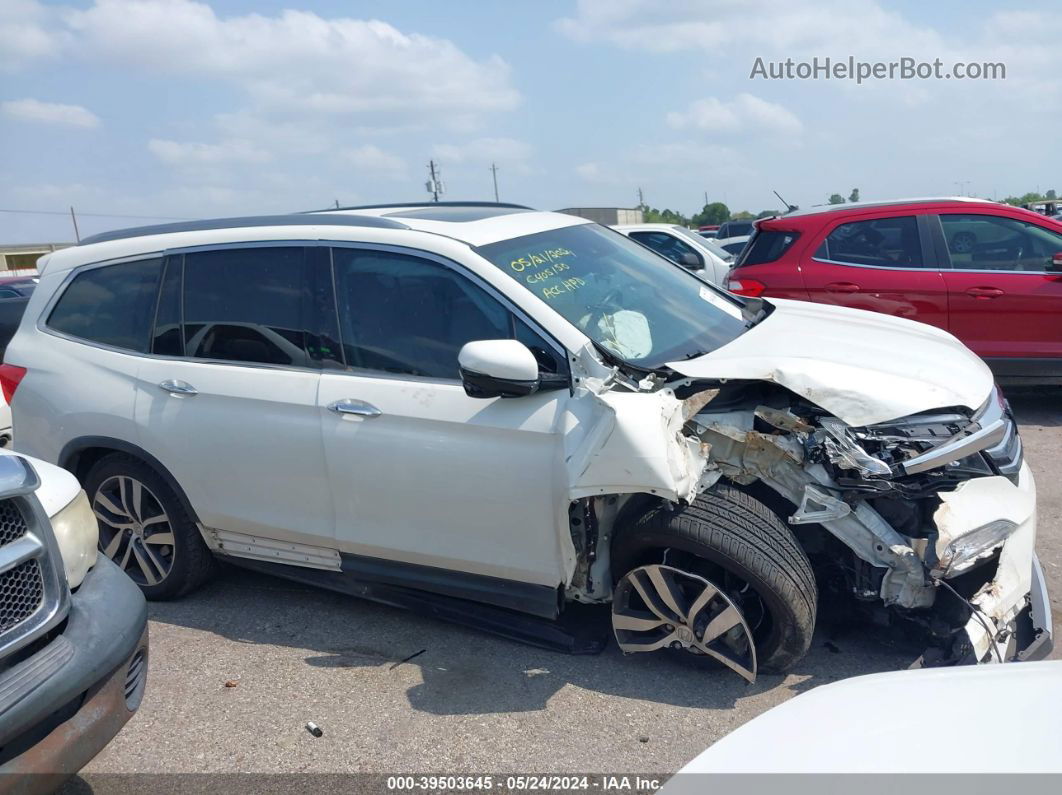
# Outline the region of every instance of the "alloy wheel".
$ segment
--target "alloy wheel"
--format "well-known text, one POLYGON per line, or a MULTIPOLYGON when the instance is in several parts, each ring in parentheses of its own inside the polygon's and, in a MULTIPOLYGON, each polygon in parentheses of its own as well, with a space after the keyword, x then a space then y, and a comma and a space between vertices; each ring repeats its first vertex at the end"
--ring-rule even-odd
POLYGON ((99 523, 101 550, 140 585, 152 586, 160 584, 172 570, 175 548, 174 536, 169 516, 156 496, 146 485, 129 476, 111 476, 101 483, 93 498, 92 506, 99 523))
POLYGON ((612 623, 618 645, 624 653, 653 651, 667 648, 680 649, 714 658, 752 683, 756 676, 756 654, 751 632, 740 609, 721 589, 703 577, 667 565, 653 564, 637 568, 626 574, 617 586, 613 601, 612 623))

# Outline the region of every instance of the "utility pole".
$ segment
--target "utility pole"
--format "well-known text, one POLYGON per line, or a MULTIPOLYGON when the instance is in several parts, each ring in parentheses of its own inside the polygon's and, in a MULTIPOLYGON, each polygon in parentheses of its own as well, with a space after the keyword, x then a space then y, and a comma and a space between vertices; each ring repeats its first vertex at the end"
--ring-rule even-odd
POLYGON ((638 186, 637 190, 638 200, 638 206, 641 207, 645 206, 644 203, 644 197, 642 188, 638 186))
POLYGON ((444 193, 444 186, 440 179, 440 172, 438 171, 434 160, 429 160, 429 166, 430 178, 426 184, 427 191, 432 194, 434 203, 439 201, 439 196, 444 193))
POLYGON ((73 225, 75 233, 76 242, 80 243, 80 239, 76 216, 73 206, 70 206, 70 212, 73 225))
POLYGON ((335 199, 335 208, 339 210, 340 206, 338 199, 335 199))
POLYGON ((706 190, 704 193, 704 206, 707 206, 709 202, 708 199, 708 194, 706 190))
POLYGON ((497 178, 497 168, 496 164, 492 162, 490 169, 492 173, 493 181, 494 192, 495 202, 499 202, 499 196, 497 178))

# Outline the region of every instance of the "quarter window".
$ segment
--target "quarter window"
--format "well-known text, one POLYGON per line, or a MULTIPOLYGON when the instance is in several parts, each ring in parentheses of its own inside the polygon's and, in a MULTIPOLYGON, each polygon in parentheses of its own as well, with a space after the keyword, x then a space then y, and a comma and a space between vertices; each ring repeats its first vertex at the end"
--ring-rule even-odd
POLYGON ((562 359, 494 297, 454 270, 436 262, 402 254, 364 249, 334 248, 333 259, 342 346, 348 368, 451 380, 459 379, 458 353, 464 344, 476 340, 517 338, 530 347, 545 374, 561 374, 567 367, 562 359))
MULTIPOLYGON (((191 253, 184 255, 183 297, 183 342, 185 355, 198 358, 285 366, 318 367, 308 348, 315 336, 311 308, 313 303, 304 247, 255 247, 191 253)), ((165 339, 167 316, 161 313, 156 339, 165 339)))
POLYGON ((916 219, 914 216, 900 216, 841 224, 830 233, 814 254, 815 258, 840 263, 882 267, 909 268, 920 267, 924 265, 916 219))
POLYGON ((1055 252, 1062 251, 1062 235, 1034 224, 1006 217, 974 214, 942 214, 940 219, 952 267, 956 269, 1045 272, 1055 252))
POLYGON ((47 325, 52 329, 80 339, 136 352, 147 351, 161 265, 161 258, 156 258, 105 266, 84 271, 75 277, 62 295, 48 318, 47 325))

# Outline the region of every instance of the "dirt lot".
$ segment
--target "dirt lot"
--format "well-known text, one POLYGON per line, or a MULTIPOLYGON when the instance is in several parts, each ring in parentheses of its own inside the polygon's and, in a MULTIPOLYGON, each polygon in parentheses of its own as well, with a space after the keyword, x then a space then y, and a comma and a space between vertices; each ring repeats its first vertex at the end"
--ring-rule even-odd
MULTIPOLYGON (((821 629, 809 656, 788 676, 763 676, 751 687, 721 669, 706 672, 681 660, 643 654, 625 659, 614 647, 597 657, 574 657, 542 651, 399 611, 228 568, 215 583, 183 601, 150 606, 152 645, 148 693, 139 713, 83 774, 89 785, 99 774, 139 772, 584 772, 671 773, 718 738, 763 711, 807 689, 845 677, 905 667, 916 655, 878 635, 821 629), (318 740, 303 727, 310 719, 324 730, 318 740)), ((1040 491, 1038 548, 1052 592, 1056 633, 1062 609, 1062 483, 1057 475, 1057 457, 1062 447, 1062 391, 1035 390, 1011 394, 1040 491)))

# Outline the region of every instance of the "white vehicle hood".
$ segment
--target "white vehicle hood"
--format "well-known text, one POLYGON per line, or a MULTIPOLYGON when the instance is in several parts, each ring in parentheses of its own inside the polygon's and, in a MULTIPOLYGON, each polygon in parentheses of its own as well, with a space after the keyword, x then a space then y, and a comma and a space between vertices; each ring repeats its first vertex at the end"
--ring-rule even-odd
POLYGON ((886 315, 855 309, 773 298, 774 312, 734 341, 709 354, 689 360, 667 363, 671 369, 690 378, 754 379, 776 382, 853 426, 872 424, 938 408, 962 406, 974 411, 986 401, 995 383, 990 369, 952 334, 928 325, 886 315))
MULTIPOLYGON (((721 739, 685 766, 661 791, 668 795, 714 791, 702 774, 896 774, 984 774, 1062 773, 1062 756, 1058 752, 1058 739, 1062 730, 1062 661, 1045 661, 998 665, 946 667, 865 675, 819 686, 763 713, 721 739), (926 731, 928 711, 944 715, 951 730, 926 731), (971 733, 958 727, 985 732, 983 752, 971 751, 971 733), (920 745, 911 745, 911 737, 921 737, 920 745)), ((915 785, 905 791, 929 791, 929 787, 915 785)))
POLYGON ((9 449, 0 449, 0 456, 17 456, 23 458, 33 466, 41 483, 35 493, 46 513, 51 519, 62 509, 71 503, 81 490, 81 486, 74 475, 58 466, 21 454, 9 449))

